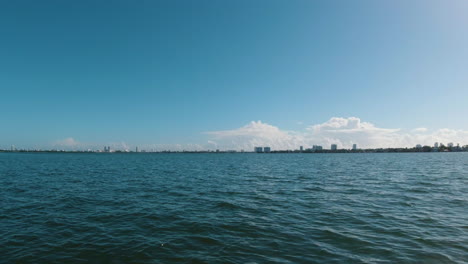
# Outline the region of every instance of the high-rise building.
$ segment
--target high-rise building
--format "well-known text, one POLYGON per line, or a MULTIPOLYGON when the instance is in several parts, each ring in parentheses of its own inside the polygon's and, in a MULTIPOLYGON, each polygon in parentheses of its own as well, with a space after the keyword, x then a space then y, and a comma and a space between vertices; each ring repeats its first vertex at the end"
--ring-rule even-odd
POLYGON ((455 145, 451 142, 446 145, 450 148, 451 148, 455 145))
POLYGON ((134 152, 139 152, 138 147, 137 146, 135 150, 137 150, 134 152))
POLYGON ((434 145, 435 148, 438 148, 439 147, 439 143, 437 142, 435 142, 434 145))
POLYGON ((356 151, 354 150, 357 150, 357 144, 353 144, 352 149, 352 150, 356 151))
POLYGON ((422 145, 421 144, 417 144, 416 147, 418 149, 422 149, 422 145))
POLYGON ((332 151, 336 151, 337 149, 337 144, 331 144, 331 149, 332 151))
POLYGON ((271 152, 271 148, 269 147, 264 147, 263 149, 264 153, 270 153, 271 152))
POLYGON ((261 147, 255 147, 254 150, 254 152, 258 153, 262 153, 263 152, 263 148, 261 147))
POLYGON ((300 151, 302 152, 304 150, 302 145, 301 147, 300 145, 300 151))
POLYGON ((319 151, 323 150, 323 147, 318 145, 313 145, 312 150, 315 151, 319 151))

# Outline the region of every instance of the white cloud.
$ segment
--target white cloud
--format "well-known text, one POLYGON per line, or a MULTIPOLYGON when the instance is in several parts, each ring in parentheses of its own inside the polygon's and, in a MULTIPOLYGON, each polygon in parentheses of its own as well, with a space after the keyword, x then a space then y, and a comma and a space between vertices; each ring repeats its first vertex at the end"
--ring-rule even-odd
POLYGON ((445 129, 441 129, 429 134, 427 128, 417 128, 406 132, 397 128, 384 128, 378 127, 369 122, 362 122, 360 118, 354 117, 345 118, 341 117, 334 117, 323 123, 309 126, 305 131, 292 131, 282 130, 275 126, 259 121, 254 121, 238 129, 209 132, 205 133, 211 136, 210 143, 225 149, 240 149, 251 150, 256 146, 270 146, 274 149, 296 149, 300 146, 309 147, 313 145, 321 145, 326 148, 329 148, 330 144, 337 144, 342 148, 351 148, 352 144, 356 144, 361 148, 396 147, 412 147, 418 144, 431 145, 435 142, 451 142, 463 144, 468 144, 468 131, 445 129))
POLYGON ((55 146, 66 147, 74 147, 79 145, 80 143, 73 138, 71 137, 60 140, 57 140, 54 144, 55 146))
POLYGON ((129 144, 125 142, 103 143, 85 143, 78 141, 71 137, 56 141, 52 144, 54 148, 72 150, 101 149, 105 146, 109 146, 114 150, 134 150, 137 145, 140 150, 152 151, 171 150, 179 151, 186 150, 212 150, 216 149, 227 150, 231 149, 251 151, 256 146, 270 146, 273 150, 296 149, 300 146, 307 148, 317 145, 321 145, 325 148, 330 148, 330 144, 338 144, 339 148, 351 148, 352 144, 357 144, 359 148, 412 147, 417 144, 432 145, 436 142, 441 142, 445 144, 451 142, 462 145, 468 144, 468 131, 450 129, 446 128, 432 131, 422 127, 408 130, 404 130, 396 128, 385 128, 379 127, 369 122, 365 122, 356 117, 334 117, 323 123, 305 126, 307 128, 297 131, 283 130, 276 126, 260 121, 253 121, 244 126, 236 129, 206 132, 207 140, 204 144, 191 143, 183 144, 129 144))
POLYGON ((428 131, 428 129, 423 127, 419 127, 421 128, 416 128, 412 130, 412 132, 419 133, 424 133, 428 131))
POLYGON ((250 150, 257 146, 273 146, 278 149, 286 149, 295 148, 296 144, 300 144, 301 142, 306 143, 302 134, 290 131, 284 131, 279 129, 279 128, 260 121, 253 121, 248 124, 240 128, 232 130, 218 131, 207 132, 206 134, 210 135, 213 138, 210 140, 211 144, 215 144, 223 149, 241 149, 250 150))
POLYGON ((98 143, 82 142, 78 141, 71 137, 63 139, 53 142, 48 146, 42 147, 47 150, 50 146, 55 149, 64 150, 103 150, 105 145, 106 147, 110 147, 111 151, 119 150, 124 151, 135 151, 136 147, 138 147, 139 151, 145 150, 146 151, 162 151, 166 150, 177 151, 181 151, 188 150, 186 151, 213 149, 213 147, 209 147, 198 144, 191 143, 183 144, 129 144, 125 141, 117 142, 98 143))
POLYGON ((159 144, 139 145, 139 149, 141 150, 152 151, 168 151, 166 150, 175 151, 198 151, 210 149, 214 149, 214 147, 206 147, 199 144, 192 143, 189 143, 185 144, 159 144))
POLYGON ((367 132, 371 131, 375 132, 379 132, 390 133, 399 131, 399 129, 387 129, 375 127, 372 123, 366 122, 361 122, 360 118, 354 117, 344 118, 338 117, 334 117, 324 123, 315 125, 308 127, 308 130, 318 133, 325 131, 332 132, 344 133, 367 132))
POLYGON ((71 137, 69 137, 64 139, 58 140, 52 143, 52 146, 57 149, 72 150, 85 150, 89 149, 96 150, 102 150, 105 146, 109 146, 114 150, 128 150, 129 146, 124 142, 120 142, 108 143, 101 144, 85 142, 78 141, 71 137))

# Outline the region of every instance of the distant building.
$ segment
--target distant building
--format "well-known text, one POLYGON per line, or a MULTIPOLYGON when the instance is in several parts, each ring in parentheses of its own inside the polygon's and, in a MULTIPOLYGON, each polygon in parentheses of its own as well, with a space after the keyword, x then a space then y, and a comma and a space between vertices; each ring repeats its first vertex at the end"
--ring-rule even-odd
POLYGON ((259 153, 263 153, 263 148, 261 147, 255 147, 254 150, 254 152, 259 153))
POLYGON ((136 151, 134 152, 139 152, 138 147, 136 147, 136 151))
POLYGON ((453 143, 449 143, 447 145, 449 148, 453 148, 454 144, 453 143))
POLYGON ((422 149, 422 145, 421 144, 417 144, 416 147, 416 149, 422 149))
POLYGON ((439 143, 437 142, 434 143, 434 148, 438 148, 439 147, 439 143))
POLYGON ((336 151, 337 149, 337 144, 331 144, 331 149, 332 151, 336 151))
POLYGON ((356 151, 357 149, 357 144, 353 144, 352 149, 352 150, 356 151))
POLYGON ((271 152, 271 148, 269 147, 264 147, 263 151, 265 152, 263 153, 270 153, 271 152))
POLYGON ((312 150, 315 151, 319 151, 323 150, 323 147, 318 145, 313 145, 312 150))
POLYGON ((302 152, 304 150, 303 146, 300 146, 300 151, 302 152))

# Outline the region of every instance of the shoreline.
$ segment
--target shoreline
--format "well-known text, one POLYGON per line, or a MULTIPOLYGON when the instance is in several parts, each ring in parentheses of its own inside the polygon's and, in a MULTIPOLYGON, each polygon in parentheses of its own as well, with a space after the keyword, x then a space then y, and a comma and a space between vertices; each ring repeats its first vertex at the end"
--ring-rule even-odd
POLYGON ((78 150, 74 151, 66 150, 17 150, 13 151, 9 150, 0 150, 0 153, 55 153, 78 154, 267 154, 265 155, 272 154, 355 154, 378 153, 443 153, 464 152, 468 152, 468 149, 435 151, 433 150, 427 151, 411 149, 399 148, 397 149, 377 149, 355 150, 339 150, 333 151, 329 150, 315 151, 301 151, 285 150, 273 151, 266 153, 231 151, 142 151, 138 152, 132 151, 120 151, 120 150, 108 152, 98 151, 84 151, 78 150))

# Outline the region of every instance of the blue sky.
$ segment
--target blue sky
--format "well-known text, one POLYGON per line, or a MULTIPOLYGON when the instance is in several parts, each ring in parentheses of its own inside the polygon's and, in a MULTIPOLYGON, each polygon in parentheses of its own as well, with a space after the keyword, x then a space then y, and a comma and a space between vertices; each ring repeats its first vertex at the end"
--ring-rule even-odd
MULTIPOLYGON (((468 2, 462 0, 444 1, 378 1, 372 0, 344 1, 215 1, 18 1, 2 1, 0 9, 0 85, 2 108, 0 112, 0 147, 8 147, 12 144, 24 147, 50 146, 71 138, 74 147, 124 142, 127 146, 159 144, 194 144, 201 145, 220 139, 210 132, 236 130, 258 121, 292 133, 307 133, 315 125, 325 124, 333 117, 346 118, 355 117, 378 128, 395 129, 409 133, 417 128, 424 128, 431 136, 428 142, 436 138, 433 134, 445 128, 463 133, 452 140, 464 140, 468 110, 468 2)), ((233 149, 238 145, 224 145, 233 149)))

